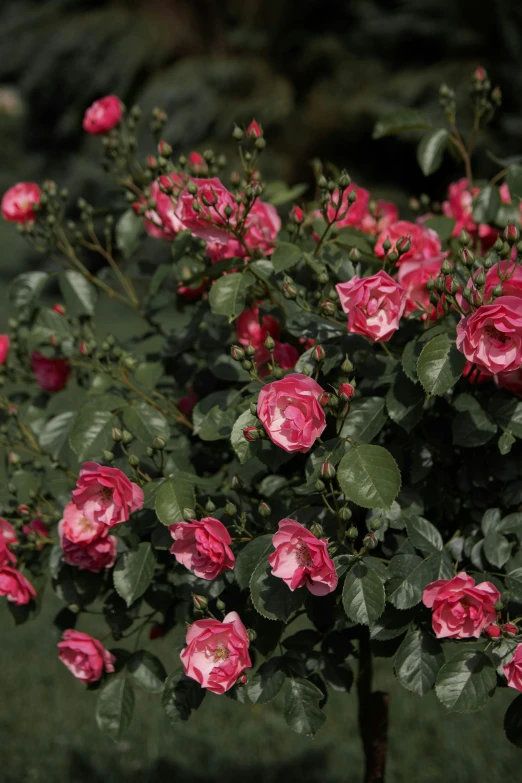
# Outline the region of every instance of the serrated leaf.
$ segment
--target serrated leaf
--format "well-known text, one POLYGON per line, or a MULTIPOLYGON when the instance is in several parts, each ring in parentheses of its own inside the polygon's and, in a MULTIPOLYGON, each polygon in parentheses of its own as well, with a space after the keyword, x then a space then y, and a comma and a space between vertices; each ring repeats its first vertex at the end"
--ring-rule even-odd
POLYGON ((303 259, 304 254, 300 247, 294 244, 287 242, 280 242, 276 247, 271 258, 275 271, 280 272, 287 270, 298 264, 303 259))
POLYGON ((286 677, 284 669, 284 659, 280 656, 275 656, 262 664, 255 673, 250 677, 246 687, 249 698, 253 704, 264 704, 273 700, 279 693, 285 681, 286 677))
POLYGON ((480 189, 480 190, 474 201, 473 210, 473 219, 478 223, 494 223, 501 202, 499 192, 497 187, 492 185, 488 185, 480 189))
POLYGON ((466 360, 463 354, 458 351, 455 344, 451 342, 447 334, 442 334, 435 337, 425 345, 419 357, 417 365, 417 373, 423 387, 426 392, 433 395, 441 395, 453 387, 460 377, 464 368, 466 360))
POLYGON ((295 732, 313 737, 326 721, 326 716, 318 706, 323 697, 321 690, 304 678, 295 678, 288 682, 285 698, 284 715, 287 725, 295 732))
POLYGON ((340 435, 343 438, 348 438, 357 443, 370 443, 377 435, 381 430, 387 420, 385 409, 385 399, 382 397, 368 397, 352 401, 348 415, 343 425, 340 435))
POLYGON ((405 108, 401 108, 388 113, 375 124, 372 135, 372 139, 379 139, 391 135, 413 130, 427 130, 431 128, 431 122, 425 114, 415 109, 405 108))
POLYGON ((515 437, 513 435, 510 431, 503 432, 498 441, 498 448, 501 455, 504 456, 510 453, 512 447, 516 441, 515 437))
POLYGON ((253 574, 260 561, 264 559, 273 548, 272 542, 273 534, 266 534, 255 538, 251 541, 241 550, 236 559, 234 569, 234 573, 240 589, 244 589, 248 587, 253 574))
POLYGON ((244 310, 246 302, 246 292, 249 286, 255 282, 255 278, 248 272, 243 273, 234 273, 228 274, 218 279, 211 287, 209 295, 209 301, 213 314, 226 316, 232 318, 238 315, 244 310))
POLYGON ((126 677, 111 678, 99 693, 96 708, 96 719, 98 727, 114 740, 118 740, 131 723, 134 707, 134 692, 130 683, 126 677))
POLYGON ((145 401, 139 399, 133 401, 133 405, 124 409, 123 416, 124 424, 130 432, 149 447, 156 436, 163 438, 166 443, 170 438, 170 426, 164 414, 145 401))
POLYGON ((167 526, 184 520, 183 511, 185 508, 194 509, 195 501, 193 484, 185 478, 175 475, 164 481, 158 489, 156 494, 155 505, 156 513, 161 523, 167 526))
POLYGON ((126 260, 130 258, 139 247, 140 240, 140 236, 143 230, 143 221, 139 216, 135 215, 132 209, 128 209, 119 219, 116 224, 115 229, 116 246, 126 260))
POLYGON ((117 425, 118 421, 114 414, 109 410, 98 409, 99 403, 90 403, 80 409, 72 425, 69 436, 69 443, 81 462, 91 459, 100 458, 104 450, 109 448, 112 443, 112 428, 117 425))
POLYGON ((139 650, 131 655, 126 664, 127 669, 136 682, 145 690, 152 693, 162 693, 164 685, 167 675, 162 663, 156 656, 145 650, 139 650))
POLYGON ((396 377, 386 396, 386 402, 388 413, 391 419, 409 433, 422 418, 425 396, 420 386, 411 381, 404 372, 399 372, 396 377))
POLYGON ((449 136, 449 132, 445 129, 438 129, 425 134, 422 138, 417 149, 417 160, 424 175, 428 176, 433 173, 440 167, 447 144, 449 136))
POLYGON ((488 561, 497 568, 502 568, 509 559, 511 555, 512 545, 501 533, 491 532, 484 539, 484 554, 488 561))
POLYGON ((421 696, 427 694, 432 689, 437 675, 444 662, 444 656, 440 642, 427 632, 423 630, 414 630, 407 634, 397 652, 394 665, 395 674, 400 683, 407 689, 421 696))
POLYGON ((500 427, 504 430, 509 430, 516 438, 522 438, 522 401, 514 399, 509 400, 496 400, 491 404, 490 412, 500 427))
POLYGON ((299 338, 314 339, 320 342, 343 336, 346 332, 346 327, 332 322, 315 314, 301 311, 293 314, 287 321, 286 330, 292 335, 299 338))
POLYGON ((522 566, 521 568, 517 568, 509 572, 505 580, 505 585, 515 602, 522 603, 522 566))
POLYGON ((48 274, 44 272, 35 271, 21 274, 14 278, 9 287, 9 300, 12 306, 17 310, 31 310, 36 304, 36 302, 49 278, 48 274))
POLYGON ((453 443, 460 446, 470 448, 483 445, 489 441, 497 432, 497 426, 490 415, 483 409, 475 398, 468 394, 461 394, 455 401, 455 406, 459 412, 454 418, 452 423, 453 443))
POLYGON ((192 710, 198 709, 204 699, 206 692, 197 682, 187 677, 184 673, 183 667, 179 666, 167 679, 164 688, 162 698, 162 704, 165 711, 170 720, 174 724, 188 720, 191 714, 192 710))
POLYGON ((475 712, 483 708, 494 691, 496 684, 496 675, 494 666, 488 656, 479 651, 464 650, 460 651, 446 663, 442 666, 437 677, 435 687, 437 696, 448 710, 462 713, 475 712))
POLYGON ((414 516, 406 520, 406 526, 409 538, 414 547, 426 554, 430 554, 442 550, 443 546, 442 536, 434 525, 422 517, 418 516, 414 516))
POLYGON ((136 549, 128 550, 118 557, 113 573, 114 586, 118 594, 129 606, 147 590, 153 578, 156 562, 150 543, 140 543, 136 549))
POLYGON ((430 583, 439 579, 448 579, 453 576, 453 572, 451 560, 447 552, 443 551, 435 553, 424 560, 414 555, 397 555, 392 558, 387 570, 387 599, 398 609, 410 609, 421 601, 424 588, 430 583))
POLYGON ((357 448, 353 448, 343 456, 338 468, 337 475, 340 486, 346 498, 365 508, 389 508, 400 490, 401 478, 397 464, 391 454, 381 446, 371 445, 362 445, 357 448))
POLYGON ((68 411, 60 414, 48 420, 40 434, 39 441, 41 448, 47 453, 51 455, 54 460, 58 461, 60 453, 68 444, 70 429, 77 413, 68 411))
POLYGON ((377 571, 372 567, 371 562, 368 558, 363 558, 355 562, 348 572, 344 584, 342 598, 345 611, 348 617, 354 622, 366 625, 370 625, 376 621, 384 611, 385 597, 383 582, 377 571))
POLYGON ((59 278, 60 288, 65 300, 69 314, 75 317, 82 316, 93 316, 97 301, 97 292, 95 287, 81 274, 73 270, 67 270, 59 274, 59 278))
POLYGON ((263 557, 253 572, 250 582, 250 587, 252 602, 256 610, 264 617, 271 620, 280 620, 286 623, 291 616, 301 605, 304 599, 304 587, 291 592, 287 584, 281 579, 273 576, 271 572, 271 567, 263 557))

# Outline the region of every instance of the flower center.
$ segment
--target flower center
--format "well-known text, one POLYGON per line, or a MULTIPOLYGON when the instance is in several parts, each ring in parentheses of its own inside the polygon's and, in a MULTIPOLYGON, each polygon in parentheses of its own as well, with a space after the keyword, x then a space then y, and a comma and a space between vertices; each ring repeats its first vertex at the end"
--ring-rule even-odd
POLYGON ((485 330, 490 339, 496 339, 502 343, 506 343, 509 339, 507 335, 500 331, 494 326, 490 324, 485 326, 485 330))
POLYGON ((113 494, 111 489, 107 487, 103 487, 100 492, 100 496, 102 504, 105 506, 109 505, 110 502, 112 502, 112 496, 113 494))
POLYGON ((209 647, 209 652, 212 657, 217 664, 220 661, 224 661, 228 659, 230 654, 229 650, 222 644, 218 644, 214 651, 209 647))
POLYGON ((298 565, 303 568, 308 568, 312 566, 312 559, 308 550, 305 544, 302 543, 297 546, 296 558, 298 565))

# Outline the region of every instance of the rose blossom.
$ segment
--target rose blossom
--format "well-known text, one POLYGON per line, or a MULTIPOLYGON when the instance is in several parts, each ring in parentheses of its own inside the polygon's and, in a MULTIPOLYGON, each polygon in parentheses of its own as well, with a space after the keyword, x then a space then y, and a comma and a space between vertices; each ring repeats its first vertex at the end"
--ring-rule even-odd
POLYGON ((9 351, 10 343, 10 339, 8 334, 0 334, 0 366, 6 363, 9 351))
POLYGON ((352 398, 355 390, 353 385, 347 382, 345 382, 340 384, 337 393, 339 397, 345 401, 352 398))
POLYGON ((391 224, 380 233, 378 237, 374 248, 374 252, 377 257, 382 258, 386 255, 382 244, 387 238, 391 242, 391 246, 390 250, 396 251, 396 244, 399 239, 407 237, 410 241, 410 246, 409 250, 401 255, 398 261, 398 266, 409 260, 415 260, 430 259, 441 253, 441 242, 436 232, 421 225, 407 221, 398 221, 391 224))
POLYGON ((37 351, 33 351, 31 358, 31 367, 38 385, 43 390, 49 392, 54 392, 59 391, 65 387, 71 370, 70 364, 67 359, 59 358, 47 358, 37 351))
MULTIPOLYGON (((294 368, 299 358, 299 353, 295 347, 290 344, 277 342, 274 347, 273 354, 275 363, 282 369, 286 370, 294 368)), ((254 359, 258 369, 261 368, 260 374, 261 378, 268 374, 268 370, 265 366, 271 359, 270 351, 266 347, 262 346, 255 351, 254 359)))
POLYGON ((430 292, 428 291, 427 284, 429 280, 438 276, 444 256, 440 255, 432 259, 418 260, 413 260, 407 261, 399 266, 398 275, 398 282, 403 287, 406 292, 406 304, 404 312, 406 316, 422 307, 426 311, 422 318, 426 319, 430 313, 430 318, 434 318, 436 311, 430 302, 430 292))
POLYGON ((217 519, 209 517, 187 522, 180 522, 170 525, 169 529, 175 542, 170 549, 176 560, 200 578, 212 580, 227 570, 234 569, 235 558, 230 548, 231 538, 225 526, 217 519))
MULTIPOLYGON (((370 198, 370 194, 366 189, 359 187, 354 183, 351 183, 343 193, 341 205, 338 211, 340 217, 335 224, 337 228, 350 227, 360 228, 363 220, 368 212, 368 206, 370 198), (348 197, 351 192, 356 192, 356 201, 349 205, 348 197)), ((337 211, 332 202, 337 203, 340 195, 340 191, 335 190, 332 195, 327 210, 328 220, 333 221, 337 211)))
POLYGON ((236 333, 238 341, 245 347, 248 347, 249 343, 256 349, 263 347, 266 339, 269 335, 276 341, 279 339, 280 331, 279 323, 276 318, 270 315, 264 315, 260 316, 259 307, 263 302, 253 305, 251 309, 244 310, 239 316, 236 321, 236 333))
POLYGON ((83 682, 92 683, 100 680, 104 672, 109 673, 114 672, 115 656, 105 649, 100 641, 82 632, 71 629, 66 629, 63 634, 62 641, 57 644, 59 658, 75 677, 83 682))
POLYGON ((243 672, 252 665, 248 650, 250 642, 246 629, 237 613, 232 611, 224 617, 223 622, 213 619, 198 620, 188 628, 186 638, 187 645, 180 654, 186 675, 195 680, 204 688, 216 694, 222 694, 232 687, 243 672))
POLYGON ((6 565, 10 565, 15 566, 17 561, 15 556, 8 547, 7 543, 3 536, 0 536, 0 567, 6 565))
POLYGON ((16 569, 9 565, 0 565, 0 596, 6 596, 7 600, 18 605, 24 605, 28 603, 36 597, 36 591, 30 582, 16 569))
POLYGON ((0 518, 0 538, 4 538, 3 539, 8 547, 18 542, 18 539, 13 525, 3 518, 0 518))
POLYGON ((517 646, 513 657, 509 663, 503 666, 503 671, 506 678, 508 687, 510 687, 522 691, 522 644, 517 645, 517 646))
POLYGON ((231 234, 226 227, 225 207, 229 207, 233 210, 230 220, 233 225, 236 221, 239 208, 233 195, 225 187, 217 177, 212 178, 196 178, 191 181, 197 188, 197 192, 193 195, 186 189, 180 194, 175 212, 177 217, 194 235, 211 242, 226 243, 231 234), (194 209, 194 203, 198 204, 199 210, 194 209))
POLYGON ((278 446, 289 452, 307 452, 326 428, 326 419, 324 411, 319 403, 319 397, 325 392, 318 383, 306 375, 294 373, 264 386, 260 391, 257 406, 257 414, 271 440, 278 446))
POLYGON ((91 542, 101 534, 106 529, 106 525, 102 522, 89 519, 84 515, 84 511, 76 506, 74 502, 69 502, 64 509, 62 523, 63 535, 71 542, 77 544, 87 544, 91 542))
POLYGON ((338 578, 334 563, 328 553, 328 540, 324 538, 318 539, 305 527, 292 519, 287 518, 280 521, 278 531, 273 537, 272 541, 275 551, 269 556, 268 561, 272 568, 272 575, 282 579, 292 591, 305 585, 312 594, 322 596, 335 590, 338 582, 338 578))
POLYGON ((122 114, 122 106, 118 97, 114 95, 108 95, 94 102, 86 111, 83 120, 83 129, 87 132, 93 135, 98 135, 105 134, 118 125, 121 120, 122 114))
POLYGON ((361 220, 360 228, 363 232, 375 235, 379 234, 391 225, 399 220, 399 212, 397 206, 392 202, 378 200, 373 214, 368 211, 361 220))
POLYGON ((30 182, 20 182, 8 189, 2 197, 1 206, 2 214, 5 220, 19 223, 34 222, 35 216, 34 205, 39 203, 41 192, 38 184, 30 182))
POLYGON ((501 596, 496 587, 488 581, 475 586, 475 580, 463 571, 450 580, 438 580, 430 584, 425 588, 422 599, 425 606, 433 610, 432 626, 437 638, 450 638, 461 639, 473 637, 478 638, 486 626, 496 622, 497 616, 494 606, 501 596))
POLYGON ((500 296, 492 304, 480 306, 473 314, 463 317, 457 326, 457 334, 456 345, 469 361, 474 362, 482 369, 494 374, 516 370, 522 365, 522 299, 510 296, 500 296))
POLYGON ((103 531, 95 538, 89 542, 75 543, 67 538, 64 534, 64 525, 63 520, 59 523, 58 529, 63 555, 64 562, 81 570, 86 570, 94 573, 98 573, 105 568, 111 568, 114 564, 116 558, 117 540, 114 536, 108 535, 108 528, 103 525, 103 531))
POLYGON ((350 281, 336 285, 336 289, 339 296, 342 309, 348 314, 348 331, 365 336, 374 341, 387 341, 398 328, 406 303, 406 293, 400 285, 384 271, 380 271, 367 278, 352 277, 350 281))
POLYGON ((85 462, 81 468, 76 488, 72 493, 73 502, 91 522, 104 524, 111 527, 128 520, 131 514, 143 507, 144 497, 143 490, 135 483, 130 481, 122 471, 116 468, 102 466, 94 462, 85 462))
POLYGON ((245 225, 246 230, 245 237, 246 244, 252 249, 259 249, 268 254, 272 252, 274 248, 276 239, 281 227, 281 221, 275 207, 258 199, 256 199, 248 214, 245 225))
MULTIPOLYGON (((171 241, 176 237, 179 232, 185 228, 175 213, 176 205, 176 196, 184 186, 185 182, 179 174, 173 172, 168 175, 164 175, 153 181, 150 187, 150 199, 156 203, 155 208, 147 208, 144 214, 144 225, 148 234, 153 237, 171 241), (172 190, 171 194, 162 192, 161 187, 172 190)), ((141 205, 147 204, 147 199, 132 203, 135 214, 139 214, 141 205)))
POLYGON ((500 270, 501 274, 511 273, 511 276, 506 280, 501 281, 499 275, 498 265, 495 265, 487 271, 484 293, 484 302, 487 303, 492 297, 493 289, 500 284, 502 285, 502 296, 510 296, 522 298, 522 268, 517 264, 510 262, 504 261, 500 263, 500 270))

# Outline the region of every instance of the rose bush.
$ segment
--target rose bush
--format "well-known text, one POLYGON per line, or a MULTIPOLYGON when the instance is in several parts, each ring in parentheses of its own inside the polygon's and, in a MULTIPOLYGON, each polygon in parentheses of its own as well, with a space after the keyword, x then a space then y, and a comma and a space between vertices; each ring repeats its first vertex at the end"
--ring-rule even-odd
MULTIPOLYGON (((471 155, 476 139, 464 139, 455 124, 455 94, 445 85, 439 96, 449 125, 437 129, 417 111, 402 110, 384 117, 375 128, 376 139, 405 130, 422 131, 417 158, 426 176, 438 169, 447 148, 460 157, 465 171, 441 203, 413 198, 408 216, 352 183, 347 173, 326 166, 303 202, 305 187, 263 182, 264 129, 257 123, 232 130, 239 147, 239 169, 208 150, 174 158, 161 109, 153 110, 151 154, 137 161, 134 131, 141 114, 109 96, 86 111, 86 131, 100 135, 114 203, 99 210, 82 198, 74 205, 53 181, 15 184, 3 197, 2 212, 47 259, 44 268, 18 276, 11 284, 9 332, 0 336, 0 590, 18 624, 35 616, 48 582, 64 605, 56 620, 61 659, 75 676, 100 689, 96 715, 100 728, 117 738, 131 720, 136 687, 160 694, 171 721, 187 720, 208 690, 257 705, 279 698, 289 728, 311 736, 325 723, 328 692, 351 690, 355 670, 368 780, 383 780, 388 706, 386 695, 371 692, 372 656, 391 657, 398 682, 419 696, 433 689, 446 709, 474 713, 500 688, 522 689, 522 474, 522 244, 519 240, 522 166, 510 162, 488 182, 474 182, 471 155), (160 636, 179 661, 168 673, 155 648, 160 636), (87 612, 99 618, 101 642, 82 631, 87 612), (132 326, 120 325, 117 307, 133 313, 132 326), (114 311, 115 335, 101 326, 114 311)), ((472 79, 472 108, 476 131, 488 123, 501 98, 482 71, 472 79)), ((522 695, 514 700, 505 718, 508 739, 522 747, 522 695)))

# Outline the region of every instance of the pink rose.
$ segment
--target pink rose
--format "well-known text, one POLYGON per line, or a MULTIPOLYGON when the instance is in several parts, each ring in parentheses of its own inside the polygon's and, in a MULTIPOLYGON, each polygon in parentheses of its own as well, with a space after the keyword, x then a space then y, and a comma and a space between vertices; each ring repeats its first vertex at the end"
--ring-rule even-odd
POLYGON ((469 361, 474 362, 482 369, 494 374, 516 370, 522 365, 522 299, 510 296, 500 296, 492 304, 480 306, 473 314, 463 317, 457 326, 457 334, 456 345, 469 361))
POLYGON ((47 358, 37 351, 33 351, 31 358, 31 367, 38 385, 43 390, 49 392, 55 392, 59 391, 65 387, 71 371, 70 365, 67 359, 59 358, 47 358))
POLYGON ((368 211, 362 219, 360 228, 363 232, 375 235, 379 234, 391 225, 399 220, 399 212, 397 206, 392 202, 378 200, 373 215, 368 211))
POLYGON ((116 558, 117 548, 117 540, 114 536, 108 535, 108 528, 104 525, 104 530, 94 539, 86 543, 75 543, 67 538, 64 534, 64 524, 62 520, 58 527, 60 542, 63 552, 63 558, 66 563, 81 570, 86 570, 95 573, 99 573, 102 569, 111 568, 114 564, 116 558))
POLYGON ((349 400, 353 397, 355 389, 354 389, 353 385, 347 382, 343 382, 345 383, 341 383, 338 389, 338 396, 345 401, 349 400))
MULTIPOLYGON (((171 241, 176 237, 179 232, 185 228, 175 213, 177 197, 184 186, 185 181, 179 174, 173 173, 162 176, 150 184, 150 199, 156 203, 155 208, 147 208, 144 214, 144 225, 148 234, 153 237, 171 241), (161 191, 160 186, 171 190, 170 194, 161 191)), ((142 201, 134 202, 133 207, 135 214, 139 214, 140 208, 148 200, 143 197, 142 201)))
POLYGON ((213 241, 207 243, 206 252, 212 264, 216 263, 219 261, 230 258, 245 258, 247 254, 245 249, 238 240, 230 236, 225 243, 213 241))
POLYGON ((251 249, 259 249, 268 254, 272 252, 274 248, 276 239, 281 227, 281 221, 276 209, 273 205, 263 202, 257 199, 254 203, 248 215, 245 226, 246 228, 245 241, 251 249))
POLYGON ((432 626, 437 638, 450 638, 461 639, 474 637, 478 638, 486 626, 496 622, 497 616, 494 606, 501 596, 496 587, 488 581, 475 586, 475 580, 463 571, 450 580, 438 580, 428 585, 423 592, 423 604, 433 610, 432 626))
MULTIPOLYGON (((350 227, 360 228, 363 221, 368 212, 368 207, 370 196, 369 192, 363 188, 359 187, 353 182, 344 190, 341 205, 338 212, 339 218, 335 224, 337 228, 350 227), (348 201, 348 195, 353 192, 356 192, 356 200, 350 205, 348 201)), ((330 221, 334 220, 336 212, 336 208, 332 205, 332 200, 337 203, 340 194, 337 189, 332 195, 332 199, 328 205, 327 213, 330 221)))
POLYGON ((264 386, 259 393, 257 408, 257 414, 271 440, 278 446, 289 452, 307 452, 326 427, 325 413, 319 402, 319 398, 325 392, 316 381, 305 375, 294 373, 264 386))
POLYGON ((24 605, 28 603, 36 597, 36 591, 30 582, 16 569, 9 565, 0 565, 0 596, 6 596, 7 600, 18 605, 24 605))
POLYGON ((250 310, 244 310, 237 319, 236 324, 236 333, 238 341, 245 347, 248 347, 249 343, 256 349, 263 347, 266 339, 269 335, 276 341, 279 339, 280 331, 279 321, 271 315, 266 315, 260 316, 258 305, 253 305, 250 310))
POLYGON ((196 176, 204 175, 208 175, 208 165, 202 155, 195 151, 191 151, 188 156, 188 161, 192 171, 196 176))
POLYGON ((108 95, 94 102, 86 111, 83 120, 83 129, 88 133, 95 135, 106 134, 120 123, 122 116, 122 106, 118 97, 114 95, 108 95))
POLYGON ((506 677, 508 686, 517 690, 522 691, 522 644, 520 644, 516 647, 514 655, 510 662, 503 666, 503 672, 506 677))
POLYGON ((342 309, 348 314, 348 331, 368 337, 372 341, 387 341, 399 327, 399 323, 405 308, 406 300, 406 292, 398 283, 382 270, 371 276, 366 278, 353 277, 349 282, 336 284, 336 289, 339 296, 342 309))
MULTIPOLYGON (((463 228, 472 237, 480 236, 483 250, 487 250, 492 246, 499 234, 498 230, 486 224, 477 225, 472 216, 474 200, 480 192, 481 188, 476 186, 470 188, 467 178, 463 178, 448 187, 448 199, 442 203, 442 210, 444 215, 455 219, 456 223, 453 232, 453 236, 458 237, 463 228)), ((505 182, 499 189, 500 196, 502 203, 510 203, 511 199, 508 186, 505 182)))
POLYGON ((175 556, 176 560, 200 578, 212 580, 227 570, 234 569, 235 558, 230 548, 231 538, 225 526, 217 519, 209 517, 187 522, 180 522, 170 525, 169 529, 175 542, 169 551, 175 556))
POLYGON ((39 187, 36 183, 28 182, 21 182, 11 187, 3 196, 1 203, 1 208, 2 214, 5 220, 19 223, 34 222, 35 216, 34 205, 39 203, 41 192, 39 187))
POLYGON ((107 529, 106 524, 100 521, 89 519, 85 516, 83 509, 77 507, 74 502, 69 502, 64 509, 62 523, 61 521, 63 534, 70 542, 77 544, 89 544, 103 532, 107 529))
POLYGON ((59 658, 77 679, 87 683, 92 683, 100 680, 104 672, 109 673, 114 672, 115 656, 105 649, 100 641, 82 632, 71 629, 67 629, 63 634, 61 642, 57 644, 59 658))
POLYGON ((212 619, 197 620, 188 629, 186 639, 187 644, 180 656, 187 676, 197 681, 204 688, 216 694, 223 694, 233 686, 242 673, 252 665, 248 650, 250 642, 246 629, 236 612, 229 612, 222 622, 212 619))
POLYGON ((8 547, 13 544, 18 543, 18 539, 13 525, 6 520, 0 517, 0 538, 4 538, 3 539, 8 547))
POLYGON ((73 502, 92 523, 102 523, 110 527, 127 521, 132 513, 142 508, 144 501, 143 490, 135 483, 130 481, 122 471, 116 468, 102 466, 94 462, 87 462, 82 465, 77 483, 77 487, 72 493, 73 502))
MULTIPOLYGON (((273 353, 275 363, 283 370, 293 369, 299 358, 299 353, 295 347, 290 344, 276 342, 273 353)), ((262 346, 256 350, 254 359, 258 368, 260 377, 265 377, 269 372, 265 365, 270 361, 271 357, 270 351, 266 347, 262 346)))
POLYGON ((194 235, 211 242, 226 243, 230 236, 230 232, 227 227, 227 219, 224 208, 228 207, 233 211, 229 219, 232 225, 236 225, 239 209, 236 199, 224 186, 217 177, 205 179, 195 179, 191 181, 197 188, 197 193, 191 194, 187 188, 180 194, 176 210, 176 216, 194 235), (198 208, 193 209, 196 203, 198 208))
POLYGON ((0 334, 0 366, 6 363, 8 356, 10 344, 10 339, 8 334, 0 334))
POLYGON ((398 282, 403 287, 406 292, 406 304, 404 312, 406 316, 417 310, 422 308, 427 312, 422 316, 423 320, 427 318, 429 313, 430 320, 436 317, 436 310, 430 302, 430 295, 427 286, 429 280, 438 276, 444 256, 440 255, 432 259, 418 260, 413 260, 407 261, 400 265, 398 272, 398 282))
POLYGON ((8 547, 7 543, 3 536, 0 536, 0 567, 7 565, 15 566, 17 561, 15 556, 8 547))
POLYGON ((272 568, 272 575, 282 579, 292 591, 305 585, 312 594, 320 596, 325 595, 336 589, 338 578, 334 563, 328 553, 328 540, 324 538, 318 539, 306 528, 294 520, 286 518, 280 521, 278 531, 273 537, 272 541, 275 551, 269 556, 268 561, 272 568))
POLYGON ((408 238, 410 241, 410 249, 401 255, 398 263, 399 265, 409 260, 415 260, 430 259, 441 254, 441 243, 439 238, 435 231, 418 224, 407 221, 398 221, 391 224, 379 234, 374 250, 376 256, 382 258, 386 255, 383 246, 384 241, 388 238, 391 243, 391 250, 396 250, 397 241, 402 238, 408 238))

